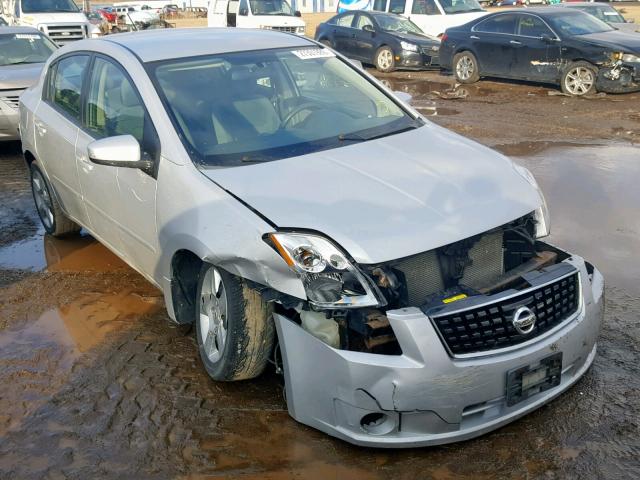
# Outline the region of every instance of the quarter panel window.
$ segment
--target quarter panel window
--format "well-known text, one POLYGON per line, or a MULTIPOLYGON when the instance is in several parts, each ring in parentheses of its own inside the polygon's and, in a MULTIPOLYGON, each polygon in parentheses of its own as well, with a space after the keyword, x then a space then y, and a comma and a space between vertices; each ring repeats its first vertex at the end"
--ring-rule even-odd
POLYGON ((476 31, 490 33, 513 34, 515 33, 516 21, 515 15, 509 14, 503 14, 488 19, 478 24, 475 28, 476 31))
POLYGON ((359 15, 356 27, 358 29, 364 29, 362 28, 366 25, 374 26, 371 20, 368 16, 362 14, 360 15, 359 15))
POLYGON ((336 22, 336 25, 343 27, 351 27, 355 16, 355 14, 348 14, 338 18, 336 22))
POLYGON ((57 106, 75 119, 80 119, 81 103, 81 94, 84 75, 89 59, 89 55, 76 55, 64 58, 57 62, 57 67, 53 83, 53 101, 57 106))

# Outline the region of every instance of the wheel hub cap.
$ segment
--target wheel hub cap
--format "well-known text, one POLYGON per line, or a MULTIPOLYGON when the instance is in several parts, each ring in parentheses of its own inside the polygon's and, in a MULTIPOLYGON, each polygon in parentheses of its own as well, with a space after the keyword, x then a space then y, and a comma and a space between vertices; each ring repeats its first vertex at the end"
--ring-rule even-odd
POLYGON ((54 217, 53 219, 52 203, 50 195, 44 179, 39 172, 34 172, 32 179, 32 188, 38 214, 41 220, 47 229, 53 228, 54 217))
POLYGON ((593 73, 588 69, 581 66, 570 71, 567 75, 565 83, 567 90, 574 95, 582 95, 588 92, 592 88, 594 81, 593 73))
POLYGON ((468 80, 472 75, 474 71, 474 66, 472 61, 468 56, 464 56, 460 58, 456 67, 456 71, 459 78, 463 80, 468 80))
POLYGON ((215 267, 211 267, 206 273, 203 282, 200 298, 200 334, 203 344, 205 354, 211 362, 215 362, 219 360, 222 355, 227 339, 227 300, 225 288, 219 272, 215 267))

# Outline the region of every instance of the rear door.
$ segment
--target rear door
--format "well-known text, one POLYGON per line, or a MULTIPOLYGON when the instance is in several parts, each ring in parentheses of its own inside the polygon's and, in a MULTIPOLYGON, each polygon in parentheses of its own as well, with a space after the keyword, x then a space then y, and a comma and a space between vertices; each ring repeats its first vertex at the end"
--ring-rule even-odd
POLYGON ((348 13, 337 18, 335 23, 333 26, 333 38, 334 48, 340 52, 348 56, 353 54, 352 47, 353 49, 353 24, 355 21, 355 13, 348 13))
POLYGON ((512 69, 515 62, 516 52, 524 46, 521 40, 515 36, 516 20, 516 15, 511 13, 505 13, 492 16, 475 25, 470 32, 470 40, 480 65, 481 73, 487 75, 512 76, 512 69))
POLYGON ((560 41, 556 35, 544 21, 535 14, 517 14, 516 30, 517 38, 522 44, 522 48, 516 50, 513 71, 514 76, 525 79, 554 82, 559 77, 561 52, 560 41))
POLYGON ((51 66, 47 78, 48 83, 45 89, 43 101, 39 103, 34 115, 35 140, 37 155, 43 166, 66 213, 80 223, 86 222, 86 214, 82 200, 78 173, 76 165, 75 148, 81 117, 81 97, 82 87, 87 70, 90 56, 86 54, 75 54, 62 57, 51 66))

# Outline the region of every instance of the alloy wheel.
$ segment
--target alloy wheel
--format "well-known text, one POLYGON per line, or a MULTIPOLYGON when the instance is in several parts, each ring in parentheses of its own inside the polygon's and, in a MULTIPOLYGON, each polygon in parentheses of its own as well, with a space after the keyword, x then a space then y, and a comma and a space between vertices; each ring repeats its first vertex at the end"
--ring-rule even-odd
POLYGON ((227 340, 228 324, 228 305, 225 287, 220 273, 215 267, 211 267, 206 271, 201 290, 200 299, 200 334, 203 344, 205 354, 210 361, 214 363, 218 361, 223 354, 225 345, 227 340))
POLYGON ((456 73, 459 79, 464 81, 469 80, 472 76, 475 69, 473 60, 469 56, 465 55, 458 60, 456 67, 456 73))
POLYGON ((32 188, 37 211, 40 218, 47 230, 53 229, 54 220, 53 207, 49 191, 45 181, 41 173, 37 169, 33 171, 31 183, 32 183, 32 188))
POLYGON ((393 53, 389 50, 384 50, 379 53, 378 60, 378 64, 381 69, 386 70, 392 67, 393 63, 393 53))
POLYGON ((589 69, 585 67, 576 67, 567 73, 565 80, 565 86, 568 92, 574 95, 583 95, 590 91, 593 86, 595 80, 593 72, 589 69))

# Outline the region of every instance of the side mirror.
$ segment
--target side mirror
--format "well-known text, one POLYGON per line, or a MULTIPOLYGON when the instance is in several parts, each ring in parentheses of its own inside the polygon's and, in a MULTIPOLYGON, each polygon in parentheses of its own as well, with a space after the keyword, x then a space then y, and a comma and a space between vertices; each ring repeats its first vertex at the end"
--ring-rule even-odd
POLYGON ((244 7, 240 9, 238 14, 241 16, 248 16, 248 8, 244 7))
POLYGON ((540 38, 546 43, 553 43, 557 41, 558 40, 554 37, 548 34, 542 34, 540 38))
POLYGON ((412 99, 412 95, 406 92, 400 91, 394 91, 395 96, 404 103, 408 104, 410 103, 412 99))
POLYGON ((375 33, 375 28, 372 26, 374 25, 366 24, 362 27, 362 30, 367 32, 374 33, 375 33))
POLYGON ((151 170, 153 166, 153 162, 146 160, 141 160, 141 152, 140 145, 136 139, 131 135, 121 135, 97 140, 88 145, 88 155, 91 162, 100 165, 128 168, 135 168, 145 170, 151 170))
POLYGON ((294 16, 297 17, 302 17, 302 15, 300 11, 298 10, 297 9, 294 13, 294 16))

